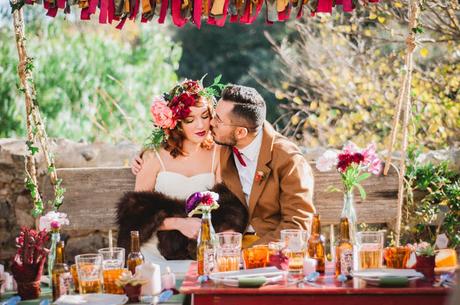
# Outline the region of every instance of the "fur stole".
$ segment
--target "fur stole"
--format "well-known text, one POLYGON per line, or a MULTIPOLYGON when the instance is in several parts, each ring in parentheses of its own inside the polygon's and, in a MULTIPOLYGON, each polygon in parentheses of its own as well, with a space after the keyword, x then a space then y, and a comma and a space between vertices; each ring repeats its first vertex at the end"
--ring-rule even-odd
MULTIPOLYGON (((159 242, 158 247, 161 254, 167 259, 196 259, 196 240, 189 239, 177 230, 163 231, 156 232, 166 217, 186 217, 184 200, 175 199, 158 192, 126 192, 117 204, 118 246, 125 248, 128 254, 130 249, 130 231, 137 230, 140 235, 140 243, 142 244, 151 238, 153 234, 157 234, 159 242)), ((218 232, 229 230, 233 230, 237 232, 243 233, 247 227, 248 221, 248 211, 245 205, 223 184, 217 184, 210 190, 219 194, 219 208, 211 213, 213 227, 218 232)))

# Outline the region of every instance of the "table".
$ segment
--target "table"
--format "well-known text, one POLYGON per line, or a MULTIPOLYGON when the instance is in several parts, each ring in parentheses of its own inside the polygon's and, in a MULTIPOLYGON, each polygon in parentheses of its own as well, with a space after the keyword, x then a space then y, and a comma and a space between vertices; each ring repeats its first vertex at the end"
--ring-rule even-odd
MULTIPOLYGON (((51 304, 52 294, 51 289, 48 287, 42 287, 40 298, 38 299, 23 301, 20 302, 19 305, 38 305, 42 299, 49 299, 51 304)), ((182 305, 184 301, 185 297, 183 294, 173 295, 168 301, 159 303, 160 305, 162 304, 173 305, 182 305)), ((13 296, 17 294, 11 290, 0 297, 0 302, 4 301, 13 296)), ((182 281, 177 279, 176 283, 176 287, 180 287, 182 281)), ((129 303, 127 304, 134 305, 147 305, 144 303, 145 304, 138 303, 129 303)))
POLYGON ((216 285, 211 281, 201 284, 197 282, 197 276, 196 263, 192 263, 183 283, 180 289, 181 294, 192 294, 192 305, 236 305, 268 305, 273 304, 300 305, 304 304, 337 305, 359 304, 374 305, 378 304, 393 305, 440 305, 444 304, 450 291, 448 288, 434 287, 429 283, 421 280, 411 283, 409 287, 395 288, 384 288, 369 286, 363 281, 358 279, 349 280, 343 284, 337 281, 330 268, 326 270, 326 274, 318 279, 317 283, 320 287, 314 287, 304 284, 300 288, 295 285, 289 285, 285 282, 274 285, 269 285, 258 288, 245 288, 227 287, 216 285))

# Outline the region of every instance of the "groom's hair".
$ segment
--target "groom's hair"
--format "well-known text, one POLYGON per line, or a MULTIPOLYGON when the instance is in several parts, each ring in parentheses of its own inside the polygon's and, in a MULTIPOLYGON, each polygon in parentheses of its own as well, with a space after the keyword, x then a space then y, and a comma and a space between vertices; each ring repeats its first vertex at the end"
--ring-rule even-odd
POLYGON ((249 87, 237 85, 227 85, 223 90, 221 96, 222 100, 233 103, 234 107, 232 111, 232 115, 237 118, 243 119, 247 123, 246 127, 249 127, 253 131, 259 129, 264 123, 266 116, 266 104, 262 96, 258 93, 256 89, 249 87))

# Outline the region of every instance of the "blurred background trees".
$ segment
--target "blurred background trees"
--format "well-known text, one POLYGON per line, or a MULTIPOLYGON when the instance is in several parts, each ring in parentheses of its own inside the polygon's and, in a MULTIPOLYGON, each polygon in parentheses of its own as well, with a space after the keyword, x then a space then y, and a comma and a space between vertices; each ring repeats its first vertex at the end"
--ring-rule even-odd
MULTIPOLYGON (((119 31, 110 26, 77 21, 74 15, 49 19, 40 6, 26 6, 29 53, 35 57, 35 74, 39 101, 51 136, 90 141, 100 140, 114 142, 127 139, 141 144, 149 128, 149 106, 152 96, 160 93, 180 78, 200 78, 206 73, 208 82, 221 73, 224 81, 253 86, 261 92, 269 106, 269 121, 275 122, 280 131, 308 147, 323 146, 339 147, 346 141, 351 139, 361 145, 373 140, 383 149, 390 130, 393 110, 400 86, 405 46, 406 16, 406 1, 382 1, 377 5, 359 7, 351 15, 335 10, 333 15, 309 17, 269 26, 264 24, 262 16, 252 25, 226 24, 224 29, 205 25, 199 31, 191 23, 180 29, 169 25, 127 23, 124 30, 119 31)), ((443 1, 425 0, 420 22, 422 32, 419 36, 412 92, 413 101, 410 143, 424 144, 429 148, 458 146, 460 135, 460 46, 459 5, 457 1, 443 1)), ((18 77, 16 73, 17 60, 8 5, 2 5, 0 20, 0 137, 24 136, 24 116, 22 96, 17 89, 18 77)))

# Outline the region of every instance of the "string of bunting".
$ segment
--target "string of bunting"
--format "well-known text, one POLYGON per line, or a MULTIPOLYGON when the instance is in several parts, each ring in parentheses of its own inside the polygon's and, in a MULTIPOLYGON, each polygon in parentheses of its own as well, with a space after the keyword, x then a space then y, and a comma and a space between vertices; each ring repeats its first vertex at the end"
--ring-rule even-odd
POLYGON ((66 14, 70 13, 70 6, 77 6, 81 9, 80 20, 90 20, 91 16, 96 14, 97 8, 99 12, 98 20, 100 24, 117 22, 116 29, 122 29, 127 19, 134 20, 140 15, 141 22, 145 23, 157 18, 158 23, 163 24, 169 12, 174 25, 181 27, 188 22, 193 22, 198 29, 202 26, 202 20, 206 20, 208 24, 223 27, 228 17, 231 23, 250 24, 254 22, 262 10, 263 3, 265 2, 264 14, 266 23, 271 24, 284 21, 293 16, 300 19, 304 13, 304 8, 313 16, 317 13, 332 13, 333 6, 341 6, 344 12, 350 12, 358 5, 365 5, 378 2, 380 0, 317 0, 313 1, 305 0, 19 0, 13 10, 21 7, 25 4, 31 5, 38 4, 43 4, 47 16, 55 17, 60 9, 66 14))

